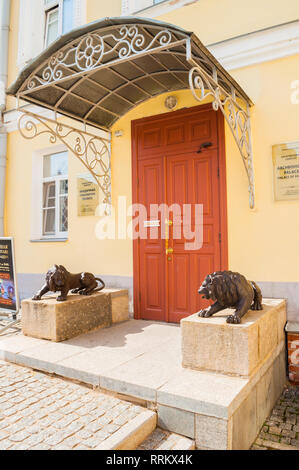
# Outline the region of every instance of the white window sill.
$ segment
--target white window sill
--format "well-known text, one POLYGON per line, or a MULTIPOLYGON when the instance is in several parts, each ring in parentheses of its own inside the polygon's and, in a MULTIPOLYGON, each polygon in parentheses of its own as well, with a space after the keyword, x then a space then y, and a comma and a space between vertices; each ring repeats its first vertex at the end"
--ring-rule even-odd
POLYGON ((30 242, 35 243, 53 242, 67 242, 68 240, 68 238, 57 238, 53 237, 51 238, 45 238, 35 239, 31 239, 30 242))

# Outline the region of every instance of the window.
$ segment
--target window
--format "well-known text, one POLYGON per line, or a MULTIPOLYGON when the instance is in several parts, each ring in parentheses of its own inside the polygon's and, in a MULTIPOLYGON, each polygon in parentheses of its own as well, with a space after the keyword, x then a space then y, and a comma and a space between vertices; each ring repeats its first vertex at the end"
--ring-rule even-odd
POLYGON ((45 47, 47 47, 53 42, 61 35, 66 33, 73 28, 74 13, 73 4, 73 0, 44 0, 45 18, 45 47))
POLYGON ((45 155, 43 159, 42 204, 42 236, 48 238, 56 237, 59 238, 64 238, 67 236, 68 226, 68 156, 67 152, 55 153, 57 154, 45 155))

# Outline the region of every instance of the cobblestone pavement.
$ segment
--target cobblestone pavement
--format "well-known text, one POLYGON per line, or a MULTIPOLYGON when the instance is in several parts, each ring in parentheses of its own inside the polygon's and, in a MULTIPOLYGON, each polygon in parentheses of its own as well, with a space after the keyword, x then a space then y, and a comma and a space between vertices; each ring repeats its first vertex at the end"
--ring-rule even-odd
POLYGON ((252 447, 253 450, 265 450, 269 449, 286 450, 291 448, 299 450, 299 387, 289 385, 284 391, 273 410, 271 415, 265 422, 259 436, 252 447))
POLYGON ((103 441, 144 410, 140 407, 105 394, 94 391, 87 387, 69 381, 54 377, 25 368, 0 361, 0 450, 61 450, 82 449, 91 450, 95 448, 103 441))

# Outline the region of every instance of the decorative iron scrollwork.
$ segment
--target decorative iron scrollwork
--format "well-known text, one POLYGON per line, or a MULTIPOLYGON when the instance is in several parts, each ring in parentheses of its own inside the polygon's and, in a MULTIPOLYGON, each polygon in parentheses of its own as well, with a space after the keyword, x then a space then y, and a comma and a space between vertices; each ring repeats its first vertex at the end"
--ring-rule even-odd
POLYGON ((31 139, 46 134, 49 136, 49 143, 54 144, 60 141, 79 159, 92 175, 98 184, 102 191, 104 196, 103 202, 106 206, 106 211, 108 214, 111 201, 111 169, 110 146, 109 140, 77 129, 57 121, 23 110, 18 122, 19 133, 26 139, 31 139))
POLYGON ((167 29, 160 30, 153 38, 149 36, 137 25, 127 25, 117 28, 115 32, 102 36, 98 32, 94 32, 84 35, 76 45, 69 45, 55 54, 36 72, 29 77, 22 87, 21 92, 25 93, 31 91, 40 86, 48 85, 53 82, 68 78, 79 73, 91 71, 108 61, 111 62, 149 51, 153 50, 158 47, 164 47, 176 41, 171 32, 167 29))
MULTIPOLYGON (((221 110, 237 144, 245 167, 248 179, 249 202, 250 208, 254 208, 255 202, 255 195, 254 178, 252 154, 250 115, 248 104, 244 102, 241 98, 236 98, 236 93, 233 89, 231 94, 227 93, 217 82, 217 72, 214 68, 213 78, 208 75, 200 66, 196 65, 189 71, 189 85, 195 99, 201 102, 210 97, 212 98, 212 106, 215 111, 221 110)), ((196 63, 192 60, 193 65, 196 63)))

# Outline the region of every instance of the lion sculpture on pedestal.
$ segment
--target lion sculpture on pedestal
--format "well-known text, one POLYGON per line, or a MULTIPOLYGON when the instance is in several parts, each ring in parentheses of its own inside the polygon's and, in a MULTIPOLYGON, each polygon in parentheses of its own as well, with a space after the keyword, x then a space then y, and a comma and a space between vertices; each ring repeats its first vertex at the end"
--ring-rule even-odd
POLYGON ((262 310, 262 296, 261 291, 255 282, 249 281, 242 275, 240 273, 228 271, 220 271, 207 275, 198 291, 199 294, 203 296, 203 298, 214 300, 215 303, 199 312, 197 316, 204 317, 209 317, 222 310, 228 308, 235 308, 236 310, 234 314, 227 317, 227 323, 233 323, 238 324, 241 322, 241 318, 250 310, 262 310))
POLYGON ((60 291, 61 295, 57 297, 56 301, 63 301, 67 300, 67 296, 69 291, 76 294, 77 293, 81 295, 89 295, 97 291, 104 289, 105 285, 103 280, 94 276, 93 274, 86 272, 82 272, 77 274, 73 274, 67 271, 65 267, 60 265, 55 265, 46 273, 46 282, 42 288, 33 296, 32 300, 40 300, 43 295, 50 291, 55 292, 60 291), (98 280, 102 284, 98 288, 98 280))

